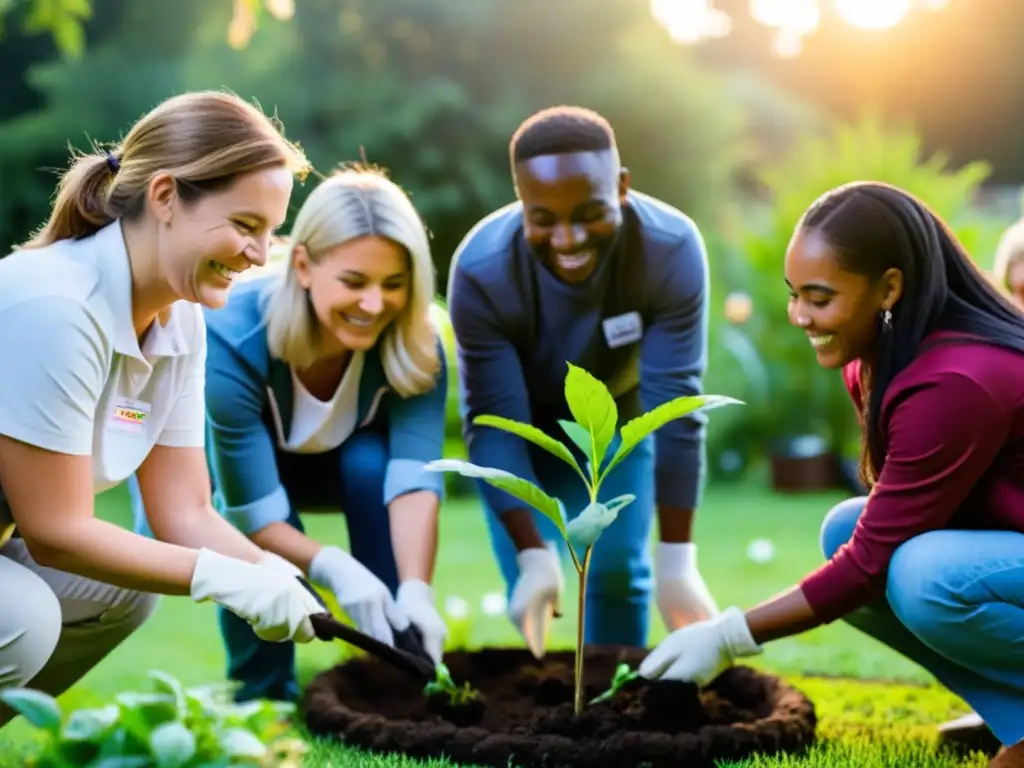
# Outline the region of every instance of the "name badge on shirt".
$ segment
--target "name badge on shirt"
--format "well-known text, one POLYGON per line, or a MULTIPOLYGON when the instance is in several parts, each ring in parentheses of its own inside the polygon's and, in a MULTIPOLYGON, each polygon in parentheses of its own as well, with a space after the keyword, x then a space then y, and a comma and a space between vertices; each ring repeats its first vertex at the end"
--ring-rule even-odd
POLYGON ((604 334, 609 348, 618 348, 639 341, 642 337, 642 320, 637 310, 620 315, 604 319, 602 323, 604 334))
POLYGON ((144 423, 150 412, 152 406, 141 401, 123 397, 114 401, 110 416, 112 430, 130 434, 139 434, 143 432, 144 423))

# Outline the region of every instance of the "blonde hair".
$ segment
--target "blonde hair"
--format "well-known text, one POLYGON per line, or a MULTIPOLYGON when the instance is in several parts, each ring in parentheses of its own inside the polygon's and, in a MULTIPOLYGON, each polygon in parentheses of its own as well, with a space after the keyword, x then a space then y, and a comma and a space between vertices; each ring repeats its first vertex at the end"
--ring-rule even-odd
POLYGON ((40 248, 61 240, 86 237, 118 219, 135 219, 144 212, 147 187, 157 173, 168 173, 176 179, 180 197, 188 203, 229 186, 241 174, 272 166, 286 166, 303 179, 310 169, 302 150, 285 139, 278 123, 262 113, 258 108, 231 94, 212 91, 198 91, 169 98, 139 119, 120 143, 104 151, 96 144, 92 152, 79 154, 61 177, 49 219, 21 248, 40 248))
POLYGON ((364 236, 382 236, 404 248, 410 260, 411 280, 409 300, 402 312, 384 331, 379 341, 384 372, 392 389, 403 397, 418 395, 433 388, 440 366, 436 331, 430 311, 435 292, 435 276, 427 231, 418 213, 403 190, 378 169, 361 165, 352 165, 335 172, 310 193, 296 217, 287 248, 287 258, 281 271, 262 289, 269 350, 273 356, 298 369, 309 367, 320 358, 323 332, 306 291, 300 284, 292 264, 292 251, 295 245, 304 245, 313 263, 318 262, 326 252, 343 243, 364 236))
POLYGON ((1011 288, 1008 283, 1009 273, 1012 267, 1024 257, 1024 219, 1020 219, 1006 230, 1002 236, 996 249, 992 270, 993 279, 1001 290, 1007 291, 1011 288))

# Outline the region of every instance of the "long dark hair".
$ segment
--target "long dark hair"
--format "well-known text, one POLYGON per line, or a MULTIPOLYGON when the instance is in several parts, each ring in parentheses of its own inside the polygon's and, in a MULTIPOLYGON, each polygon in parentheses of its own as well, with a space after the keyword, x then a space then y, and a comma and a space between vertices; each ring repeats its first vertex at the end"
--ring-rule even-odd
POLYGON ((980 271, 945 222, 922 201, 893 186, 877 182, 857 182, 836 188, 819 198, 804 214, 797 228, 817 233, 837 254, 843 269, 875 280, 892 267, 903 273, 903 294, 892 310, 888 324, 879 317, 877 343, 870 358, 860 361, 867 386, 860 467, 861 478, 871 488, 882 468, 885 451, 878 424, 883 397, 892 380, 919 355, 924 338, 936 330, 952 331, 972 339, 1024 353, 1024 316, 980 271))

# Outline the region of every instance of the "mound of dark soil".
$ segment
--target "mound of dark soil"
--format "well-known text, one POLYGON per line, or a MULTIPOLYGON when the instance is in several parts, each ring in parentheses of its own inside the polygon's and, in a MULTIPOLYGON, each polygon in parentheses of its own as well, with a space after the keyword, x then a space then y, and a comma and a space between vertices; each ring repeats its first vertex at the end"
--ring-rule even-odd
MULTIPOLYGON (((382 752, 396 752, 419 758, 446 757, 456 762, 500 768, 665 768, 714 766, 716 760, 742 758, 754 753, 798 752, 815 740, 816 718, 812 703, 800 692, 775 677, 742 666, 731 669, 702 691, 692 684, 636 680, 620 690, 612 700, 587 706, 579 716, 573 714, 573 652, 554 652, 538 663, 525 649, 486 649, 446 654, 445 660, 456 683, 471 682, 481 697, 457 708, 425 693, 397 670, 370 658, 355 659, 319 674, 306 689, 301 707, 309 730, 316 735, 334 737, 356 747, 382 752)), ((606 691, 617 665, 624 662, 635 668, 648 651, 634 648, 587 648, 585 662, 586 700, 606 691)))

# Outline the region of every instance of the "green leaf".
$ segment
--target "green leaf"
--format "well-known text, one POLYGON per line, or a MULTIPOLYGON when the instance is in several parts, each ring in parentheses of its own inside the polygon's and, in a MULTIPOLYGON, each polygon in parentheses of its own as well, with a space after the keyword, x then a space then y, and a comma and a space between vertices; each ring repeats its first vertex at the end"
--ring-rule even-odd
POLYGON ((231 758, 261 758, 267 753, 267 748, 254 734, 247 730, 239 728, 231 728, 222 733, 219 740, 221 748, 231 758))
POLYGON ((144 744, 148 744, 151 734, 156 727, 177 718, 176 702, 173 696, 160 693, 147 693, 127 691, 115 695, 115 700, 121 711, 121 723, 132 737, 144 744))
POLYGON ((159 670, 151 670, 149 676, 154 680, 158 692, 169 695, 174 697, 175 703, 179 717, 183 717, 187 710, 186 697, 184 687, 181 682, 171 675, 159 670))
POLYGON ((150 739, 150 748, 159 768, 179 768, 189 762, 196 754, 196 739, 192 732, 181 721, 174 721, 158 726, 152 733, 150 739))
POLYGON ((507 492, 541 512, 554 522, 563 537, 566 537, 566 525, 561 504, 534 484, 503 470, 478 466, 469 462, 453 459, 443 459, 430 462, 424 466, 427 471, 453 471, 467 477, 482 479, 489 484, 507 492))
POLYGON ((55 698, 37 690, 25 688, 14 688, 0 692, 0 701, 23 716, 30 723, 36 727, 47 731, 55 735, 59 733, 62 721, 62 712, 55 698))
POLYGON ((592 446, 588 454, 594 471, 599 471, 607 450, 615 436, 618 417, 617 407, 607 387, 583 368, 568 363, 568 372, 565 383, 565 398, 575 421, 591 434, 592 446))
POLYGON ((90 768, 150 768, 152 765, 152 758, 140 755, 117 755, 115 756, 105 757, 90 764, 90 768))
POLYGON ((587 458, 592 461, 592 441, 589 432, 581 425, 573 421, 563 420, 559 420, 558 423, 575 445, 577 445, 587 458))
POLYGON ((484 414, 475 418, 473 422, 475 424, 501 429, 516 435, 540 447, 559 458, 579 471, 578 464, 570 451, 565 445, 534 426, 502 417, 484 414))
POLYGON ((623 494, 604 503, 605 507, 611 512, 617 515, 620 510, 627 505, 635 501, 635 495, 631 494, 623 494))
POLYGON ((612 508, 600 502, 591 503, 575 518, 568 523, 566 537, 570 544, 577 550, 592 547, 600 537, 604 530, 614 522, 620 509, 632 501, 635 497, 627 495, 628 499, 624 496, 618 497, 616 506, 612 508))
POLYGON ((646 437, 669 422, 698 411, 705 411, 732 404, 745 404, 741 401, 727 396, 710 395, 680 397, 667 402, 627 422, 620 430, 621 442, 614 456, 602 473, 602 477, 607 476, 615 466, 619 463, 646 437))
POLYGON ((70 715, 61 732, 61 738, 66 741, 82 741, 89 742, 104 738, 109 730, 118 723, 120 715, 120 708, 113 704, 99 709, 82 709, 73 711, 70 715))

